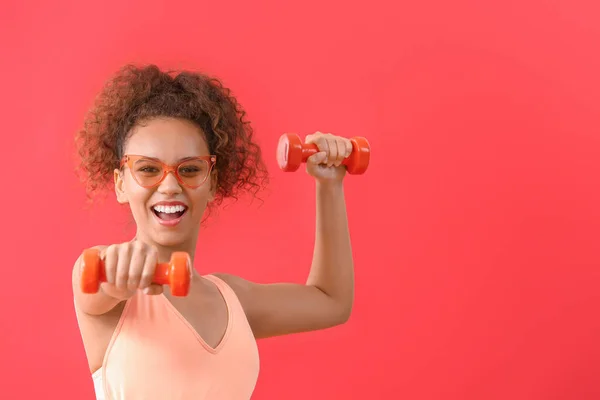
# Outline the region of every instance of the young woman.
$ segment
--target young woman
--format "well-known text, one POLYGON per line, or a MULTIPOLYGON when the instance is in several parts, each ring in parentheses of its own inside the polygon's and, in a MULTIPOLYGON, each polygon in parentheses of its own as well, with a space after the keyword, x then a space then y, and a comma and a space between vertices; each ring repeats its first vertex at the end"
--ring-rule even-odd
POLYGON ((168 262, 174 251, 186 251, 193 262, 201 222, 208 208, 217 205, 225 198, 234 198, 246 190, 255 193, 266 183, 267 173, 243 110, 218 80, 198 73, 168 73, 152 65, 145 67, 125 66, 103 89, 77 137, 81 163, 90 192, 114 186, 117 201, 129 207, 136 224, 136 234, 130 242, 97 246, 104 261, 107 280, 96 294, 82 293, 80 285, 81 257, 75 262, 72 277, 76 314, 98 399, 125 400, 146 399, 198 399, 238 400, 251 398, 260 367, 255 339, 328 328, 348 321, 352 309, 354 289, 353 263, 343 188, 345 168, 341 163, 351 153, 352 145, 348 139, 318 132, 306 137, 306 142, 315 143, 320 151, 308 159, 305 171, 315 179, 317 198, 316 236, 312 266, 305 284, 262 284, 224 273, 200 275, 194 268, 189 294, 183 297, 173 297, 168 289, 151 282, 157 262, 168 262))

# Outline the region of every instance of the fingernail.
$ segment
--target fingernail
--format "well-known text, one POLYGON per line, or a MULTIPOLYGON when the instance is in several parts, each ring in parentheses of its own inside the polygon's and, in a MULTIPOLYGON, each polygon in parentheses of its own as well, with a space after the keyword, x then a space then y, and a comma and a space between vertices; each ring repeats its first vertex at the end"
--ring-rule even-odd
POLYGON ((150 289, 151 288, 147 287, 143 289, 143 293, 145 294, 149 294, 150 293, 150 289))

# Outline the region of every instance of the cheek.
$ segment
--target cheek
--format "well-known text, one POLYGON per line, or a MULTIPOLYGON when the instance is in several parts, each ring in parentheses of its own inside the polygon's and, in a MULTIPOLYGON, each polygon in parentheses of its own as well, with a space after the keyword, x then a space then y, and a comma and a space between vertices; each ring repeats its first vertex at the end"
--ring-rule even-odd
POLYGON ((134 182, 130 182, 126 185, 129 203, 129 204, 133 214, 136 215, 147 211, 147 204, 149 199, 151 195, 151 191, 146 189, 142 188, 134 182))
POLYGON ((201 188, 188 194, 193 206, 195 212, 203 212, 210 198, 210 190, 207 188, 201 188))

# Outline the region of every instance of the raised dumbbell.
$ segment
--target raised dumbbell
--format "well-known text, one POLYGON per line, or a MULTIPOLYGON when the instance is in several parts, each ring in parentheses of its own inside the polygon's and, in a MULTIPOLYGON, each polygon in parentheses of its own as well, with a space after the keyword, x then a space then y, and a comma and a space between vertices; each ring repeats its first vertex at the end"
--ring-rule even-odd
MULTIPOLYGON (((318 152, 318 147, 314 144, 309 144, 303 143, 297 134, 288 133, 281 136, 278 143, 276 156, 279 167, 284 171, 289 172, 296 171, 302 163, 306 162, 309 157, 318 152)), ((362 174, 367 170, 370 159, 370 145, 366 138, 362 137, 354 137, 350 139, 353 148, 350 156, 343 160, 342 165, 345 165, 349 174, 362 174)))
MULTIPOLYGON (((184 252, 173 252, 169 263, 157 263, 154 276, 152 283, 170 286, 172 295, 177 296, 186 296, 189 292, 191 277, 191 263, 189 255, 184 252)), ((104 263, 100 256, 100 251, 97 249, 85 249, 82 255, 81 276, 80 284, 82 292, 90 294, 97 293, 101 282, 106 282, 104 263)))

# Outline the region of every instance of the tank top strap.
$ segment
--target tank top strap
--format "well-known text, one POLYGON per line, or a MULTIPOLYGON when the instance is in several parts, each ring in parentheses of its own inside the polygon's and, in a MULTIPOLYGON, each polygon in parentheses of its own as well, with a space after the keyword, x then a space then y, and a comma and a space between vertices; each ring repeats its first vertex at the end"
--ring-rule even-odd
POLYGON ((216 285, 228 304, 239 304, 239 300, 237 296, 231 287, 223 280, 215 275, 203 275, 203 277, 209 280, 216 285))
POLYGON ((247 324, 246 316, 245 312, 241 303, 237 295, 233 289, 222 279, 215 275, 204 275, 203 277, 209 280, 215 284, 224 298, 228 308, 233 312, 234 319, 241 319, 247 324))

